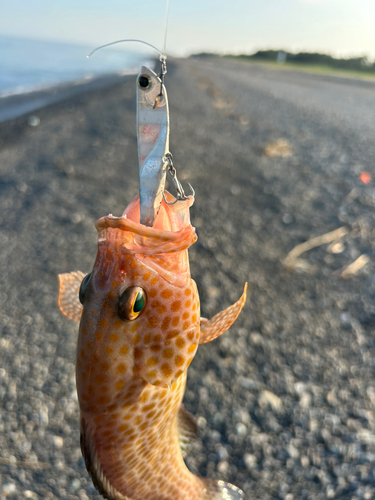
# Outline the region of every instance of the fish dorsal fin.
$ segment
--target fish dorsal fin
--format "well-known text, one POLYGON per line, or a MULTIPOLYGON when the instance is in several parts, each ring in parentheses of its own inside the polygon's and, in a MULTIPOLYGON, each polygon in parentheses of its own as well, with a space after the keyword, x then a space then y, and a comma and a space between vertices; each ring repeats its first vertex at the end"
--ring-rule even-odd
POLYGON ((66 273, 57 275, 59 276, 59 289, 58 304, 62 313, 70 319, 79 323, 81 316, 83 307, 79 301, 79 291, 81 283, 86 274, 80 271, 66 273))
POLYGON ((195 419, 193 415, 184 408, 183 404, 181 404, 178 414, 177 421, 177 425, 179 441, 181 452, 183 457, 187 454, 191 447, 192 442, 197 438, 198 434, 198 427, 195 419))
POLYGON ((217 314, 209 320, 202 318, 201 323, 201 330, 199 344, 204 344, 209 342, 220 336, 223 333, 230 328, 240 313, 246 301, 247 283, 245 283, 243 293, 239 300, 231 306, 217 314))

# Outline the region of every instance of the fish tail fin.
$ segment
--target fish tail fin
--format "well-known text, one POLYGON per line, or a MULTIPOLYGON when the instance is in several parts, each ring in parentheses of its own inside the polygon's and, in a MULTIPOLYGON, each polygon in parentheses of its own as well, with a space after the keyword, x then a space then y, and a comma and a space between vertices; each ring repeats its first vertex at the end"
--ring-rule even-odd
POLYGON ((219 481, 211 479, 203 478, 207 491, 207 500, 244 500, 244 492, 237 487, 229 483, 223 481, 219 481))

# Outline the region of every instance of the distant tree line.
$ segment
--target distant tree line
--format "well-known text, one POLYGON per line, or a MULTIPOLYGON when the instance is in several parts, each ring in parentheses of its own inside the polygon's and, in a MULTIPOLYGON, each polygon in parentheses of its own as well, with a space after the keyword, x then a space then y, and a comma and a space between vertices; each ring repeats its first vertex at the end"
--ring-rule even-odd
MULTIPOLYGON (((286 62, 298 64, 315 65, 326 66, 338 69, 371 72, 375 72, 375 62, 371 62, 367 56, 348 58, 336 58, 326 54, 314 53, 307 52, 293 53, 281 50, 260 50, 253 54, 249 55, 245 54, 233 56, 228 54, 224 57, 232 57, 241 59, 267 61, 273 61, 286 62)), ((192 57, 222 57, 217 54, 203 53, 196 54, 192 57)))

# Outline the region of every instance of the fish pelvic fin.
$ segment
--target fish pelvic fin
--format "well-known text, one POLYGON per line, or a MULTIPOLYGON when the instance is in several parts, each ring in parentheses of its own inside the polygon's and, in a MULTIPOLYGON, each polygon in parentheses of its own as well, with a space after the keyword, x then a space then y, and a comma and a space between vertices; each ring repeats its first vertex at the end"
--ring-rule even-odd
POLYGON ((205 500, 223 500, 244 500, 244 492, 240 489, 232 484, 221 481, 217 481, 213 479, 201 478, 206 486, 206 493, 205 500))
POLYGON ((58 275, 59 281, 59 287, 58 304, 61 312, 70 319, 74 321, 79 322, 81 318, 83 307, 79 301, 79 291, 81 283, 86 274, 80 271, 75 271, 77 272, 66 273, 58 275))
POLYGON ((218 337, 223 333, 230 328, 239 315, 246 301, 247 287, 247 283, 245 283, 243 293, 239 300, 231 306, 212 317, 209 321, 203 318, 201 322, 201 330, 199 344, 204 344, 210 342, 218 337))
POLYGON ((191 447, 192 443, 198 436, 198 426, 195 419, 193 415, 184 408, 183 404, 181 404, 178 414, 177 421, 177 425, 180 448, 183 458, 188 453, 191 447))

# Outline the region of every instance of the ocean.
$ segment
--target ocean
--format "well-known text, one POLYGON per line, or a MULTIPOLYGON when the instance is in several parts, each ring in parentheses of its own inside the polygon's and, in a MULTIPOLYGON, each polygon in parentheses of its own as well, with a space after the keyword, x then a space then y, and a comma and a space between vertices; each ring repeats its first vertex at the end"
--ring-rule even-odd
POLYGON ((141 62, 145 64, 145 55, 131 51, 131 44, 129 50, 106 48, 97 52, 88 59, 87 55, 96 47, 12 37, 0 36, 0 121, 4 121, 32 111, 42 106, 70 96, 93 86, 103 86, 127 74, 138 74, 141 62))

